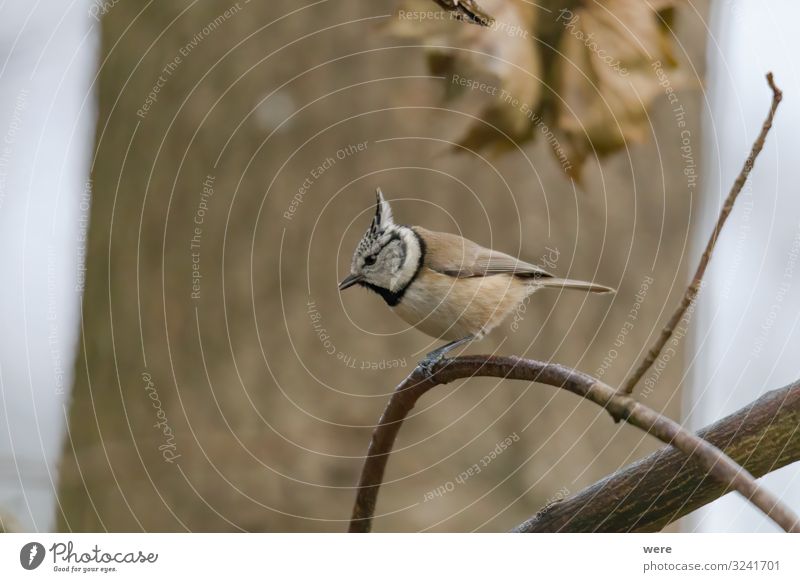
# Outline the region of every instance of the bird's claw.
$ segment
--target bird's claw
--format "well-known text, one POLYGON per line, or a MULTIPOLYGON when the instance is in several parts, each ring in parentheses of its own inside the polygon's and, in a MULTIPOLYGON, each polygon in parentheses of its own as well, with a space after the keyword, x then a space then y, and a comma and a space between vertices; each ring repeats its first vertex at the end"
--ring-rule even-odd
POLYGON ((424 375, 426 379, 432 378, 434 374, 434 369, 444 358, 444 354, 429 354, 419 362, 417 366, 424 375))

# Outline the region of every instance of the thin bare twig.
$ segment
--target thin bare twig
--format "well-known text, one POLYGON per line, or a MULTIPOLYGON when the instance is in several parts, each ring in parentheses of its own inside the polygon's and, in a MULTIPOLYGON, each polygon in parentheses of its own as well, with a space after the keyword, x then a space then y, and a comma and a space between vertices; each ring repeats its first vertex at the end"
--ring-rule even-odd
POLYGON ((726 486, 742 494, 786 531, 800 532, 800 520, 773 495, 758 485, 753 477, 716 447, 686 430, 675 422, 613 389, 595 378, 561 365, 511 357, 481 356, 464 356, 439 362, 429 377, 417 368, 395 390, 373 434, 362 471, 349 528, 350 532, 370 532, 379 489, 382 483, 386 465, 398 432, 405 418, 420 397, 434 387, 457 379, 482 376, 534 381, 565 389, 603 407, 617 420, 622 420, 640 428, 679 450, 697 462, 704 471, 726 486))
MULTIPOLYGON (((649 532, 656 531, 729 492, 726 486, 709 477, 697 464, 688 461, 680 451, 668 447, 659 450, 569 497, 551 505, 515 528, 513 532, 649 532)), ((716 446, 757 478, 800 460, 800 380, 786 387, 771 391, 732 414, 699 431, 697 436, 716 446)))
POLYGON ((714 229, 702 255, 691 283, 687 288, 681 301, 662 331, 658 339, 648 352, 646 356, 636 369, 627 379, 621 389, 624 394, 631 394, 638 382, 655 362, 677 326, 683 317, 686 310, 695 299, 700 289, 704 275, 721 231, 734 206, 735 201, 743 188, 757 158, 763 148, 767 135, 771 129, 777 108, 782 99, 782 91, 775 85, 772 73, 766 75, 767 81, 773 93, 773 97, 770 109, 766 119, 757 138, 753 144, 751 151, 733 185, 722 207, 714 229))

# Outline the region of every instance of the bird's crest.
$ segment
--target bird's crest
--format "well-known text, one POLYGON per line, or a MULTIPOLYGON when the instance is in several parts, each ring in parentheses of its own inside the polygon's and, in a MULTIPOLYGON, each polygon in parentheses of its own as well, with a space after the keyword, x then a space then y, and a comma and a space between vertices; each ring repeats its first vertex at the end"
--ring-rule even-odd
POLYGON ((379 186, 376 190, 376 211, 372 223, 371 230, 378 232, 386 229, 389 225, 393 224, 393 217, 391 208, 387 201, 386 201, 379 186))
POLYGON ((371 252, 371 250, 381 236, 394 225, 392 211, 388 202, 386 201, 380 188, 376 189, 376 202, 375 213, 369 228, 362 238, 357 249, 357 253, 364 253, 371 252))

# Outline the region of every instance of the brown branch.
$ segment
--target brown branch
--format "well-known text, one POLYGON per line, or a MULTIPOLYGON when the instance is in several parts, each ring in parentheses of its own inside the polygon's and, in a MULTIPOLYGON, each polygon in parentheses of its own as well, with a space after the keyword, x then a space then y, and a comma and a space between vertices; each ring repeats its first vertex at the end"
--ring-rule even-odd
POLYGON ((705 472, 730 489, 736 490, 787 531, 800 532, 800 520, 774 496, 759 486, 751 475, 714 446, 686 430, 677 423, 628 397, 619 393, 609 386, 592 377, 564 366, 513 357, 479 356, 466 356, 442 361, 435 368, 429 378, 417 367, 395 390, 373 434, 362 471, 349 528, 350 532, 370 532, 378 494, 389 456, 402 423, 419 398, 434 387, 457 379, 482 376, 534 381, 565 389, 603 407, 617 420, 623 420, 642 429, 678 449, 697 463, 705 472))
POLYGON ((733 185, 722 207, 714 229, 702 255, 693 278, 686 290, 681 301, 662 331, 658 339, 648 352, 646 356, 637 368, 627 379, 621 389, 624 394, 631 394, 638 382, 655 362, 677 326, 683 317, 686 310, 695 299, 700 289, 704 275, 721 231, 734 206, 735 201, 743 188, 750 173, 757 157, 763 148, 767 135, 771 129, 777 108, 782 99, 782 92, 774 83, 771 71, 766 77, 773 94, 770 110, 758 136, 753 145, 751 151, 733 185))
MULTIPOLYGON (((724 485, 708 477, 696 464, 688 463, 684 454, 666 447, 617 472, 571 497, 550 506, 513 530, 517 532, 639 532, 658 531, 670 523, 729 492, 724 485)), ((789 386, 770 392, 731 415, 700 431, 697 436, 719 448, 757 478, 800 459, 800 381, 789 386)))
POLYGON ((454 15, 455 17, 468 22, 482 26, 491 26, 494 22, 494 18, 484 11, 475 0, 433 0, 440 6, 454 15))

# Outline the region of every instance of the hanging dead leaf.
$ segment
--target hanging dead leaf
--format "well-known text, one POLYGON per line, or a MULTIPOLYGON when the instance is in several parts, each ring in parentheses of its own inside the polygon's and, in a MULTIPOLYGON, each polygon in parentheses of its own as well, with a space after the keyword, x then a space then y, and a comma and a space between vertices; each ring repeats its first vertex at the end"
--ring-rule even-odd
POLYGON ((514 147, 515 142, 529 140, 531 132, 531 115, 538 109, 541 96, 542 78, 539 56, 530 31, 534 29, 538 9, 527 3, 504 0, 481 0, 481 6, 495 19, 485 27, 466 26, 457 19, 427 18, 425 13, 430 1, 404 0, 396 18, 389 27, 391 33, 399 37, 422 39, 427 45, 428 65, 432 73, 447 78, 447 87, 444 97, 448 100, 467 94, 480 100, 476 121, 471 123, 466 133, 458 142, 462 147, 503 149, 514 147))
MULTIPOLYGON (((422 40, 427 46, 428 65, 432 73, 446 77, 445 100, 476 94, 482 99, 475 116, 458 142, 459 146, 500 151, 540 136, 546 141, 566 173, 579 180, 585 159, 615 152, 629 143, 646 139, 649 131, 647 108, 663 90, 655 62, 676 90, 687 82, 672 53, 673 41, 669 23, 678 0, 594 0, 590 2, 543 0, 537 4, 512 0, 479 0, 480 8, 495 19, 485 27, 467 26, 461 18, 437 17, 429 0, 401 0, 398 15, 388 28, 397 36, 422 40)), ((464 9, 468 3, 454 0, 433 0, 451 11, 464 9)))
MULTIPOLYGON (((554 63, 556 94, 552 95, 554 124, 572 162, 571 176, 578 178, 584 161, 590 155, 602 156, 624 147, 626 143, 645 140, 649 130, 647 107, 662 90, 652 64, 659 61, 665 71, 676 71, 677 65, 671 50, 668 28, 662 19, 673 3, 662 0, 660 13, 639 0, 599 0, 573 10, 561 9, 554 18, 564 26, 558 46, 559 51, 554 63)), ((672 85, 684 83, 683 76, 676 73, 672 85)))

